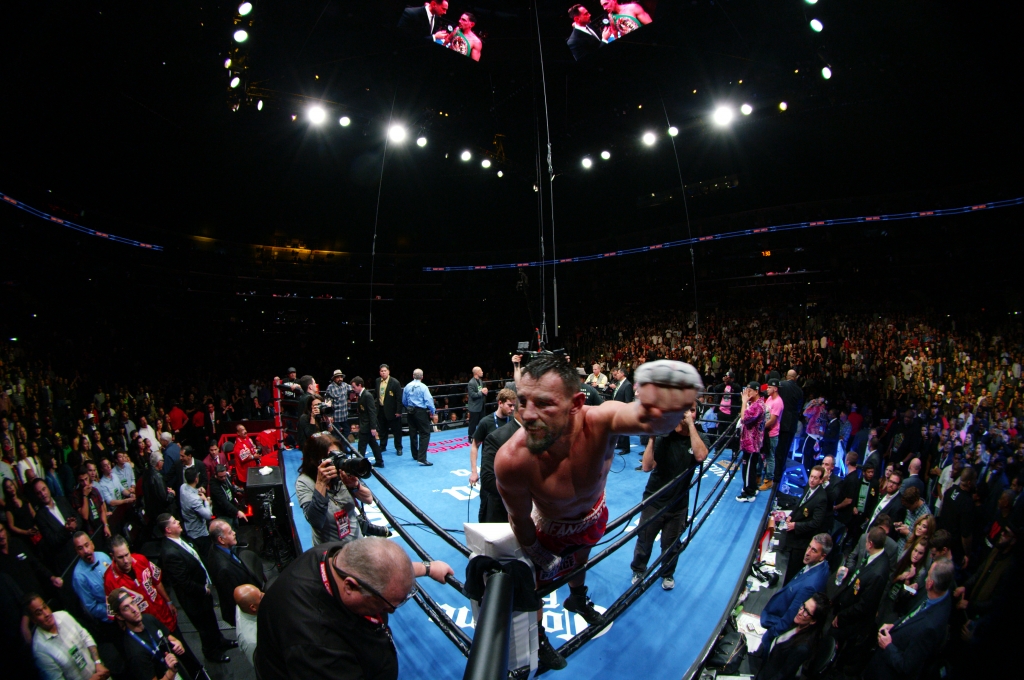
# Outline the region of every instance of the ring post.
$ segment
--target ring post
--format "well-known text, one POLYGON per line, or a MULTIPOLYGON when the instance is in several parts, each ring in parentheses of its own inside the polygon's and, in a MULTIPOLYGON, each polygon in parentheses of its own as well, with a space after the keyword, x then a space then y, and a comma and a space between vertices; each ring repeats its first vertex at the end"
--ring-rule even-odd
POLYGON ((509 639, 512 619, 513 587, 514 581, 511 575, 496 571, 487 580, 485 592, 476 622, 473 643, 463 678, 467 680, 504 680, 508 673, 509 649, 509 639))

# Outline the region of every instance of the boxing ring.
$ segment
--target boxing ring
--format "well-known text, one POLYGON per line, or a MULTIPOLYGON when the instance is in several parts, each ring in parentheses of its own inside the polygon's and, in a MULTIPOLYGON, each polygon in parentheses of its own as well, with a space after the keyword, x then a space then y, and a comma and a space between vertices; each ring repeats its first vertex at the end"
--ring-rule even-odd
MULTIPOLYGON (((606 497, 610 518, 604 539, 593 550, 586 567, 590 599, 610 621, 594 631, 579 615, 566 611, 562 605, 569 593, 566 576, 552 584, 557 588, 543 595, 543 621, 549 640, 570 662, 564 672, 575 678, 642 676, 649 680, 684 678, 694 674, 711 648, 744 581, 767 515, 769 494, 760 494, 754 503, 736 503, 742 480, 729 470, 732 454, 715 443, 699 475, 695 473, 690 492, 691 527, 682 534, 674 591, 660 589, 659 544, 656 540, 646 577, 633 587, 630 564, 648 474, 634 470, 643 449, 634 435, 630 455, 616 457, 608 478, 606 497)), ((434 467, 420 467, 410 456, 396 457, 392 448, 385 455, 385 468, 366 481, 378 502, 364 509, 370 522, 389 526, 411 555, 448 562, 456 572, 444 586, 426 578, 418 579, 414 602, 391 616, 390 623, 398 652, 401 678, 431 677, 458 680, 465 672, 476 625, 471 604, 462 591, 470 550, 464 545, 463 522, 475 522, 479 505, 476 492, 468 486, 468 440, 464 429, 432 434, 429 455, 434 467)), ((292 504, 301 451, 285 451, 282 463, 292 504)), ((291 509, 303 550, 311 547, 311 531, 296 503, 291 509)), ((520 667, 517 677, 526 677, 528 669, 520 667)))

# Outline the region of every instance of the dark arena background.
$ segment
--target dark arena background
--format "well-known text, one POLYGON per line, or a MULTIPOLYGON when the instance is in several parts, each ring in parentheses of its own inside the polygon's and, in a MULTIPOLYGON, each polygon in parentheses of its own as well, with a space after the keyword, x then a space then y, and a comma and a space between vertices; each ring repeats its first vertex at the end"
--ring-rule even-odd
POLYGON ((0 43, 0 376, 6 545, 0 570, 5 616, 3 659, 24 678, 152 678, 133 655, 129 621, 96 609, 102 584, 67 527, 53 524, 33 478, 42 478, 106 557, 117 549, 82 495, 79 468, 126 450, 134 484, 111 491, 95 478, 114 531, 162 571, 184 644, 181 678, 311 677, 321 662, 342 677, 494 679, 555 672, 553 646, 575 677, 966 678, 1007 670, 1020 600, 1019 525, 1024 530, 1021 424, 1024 295, 1017 284, 1024 203, 1017 38, 1004 9, 917 1, 739 0, 343 2, 337 0, 137 2, 39 0, 8 7, 0 43), (498 390, 515 385, 513 357, 522 351, 562 353, 598 388, 588 400, 630 401, 646 360, 686 361, 702 376, 696 416, 711 448, 705 460, 669 464, 681 437, 614 436, 604 498, 612 519, 587 564, 582 613, 565 575, 540 586, 506 577, 518 546, 501 555, 483 549, 487 487, 487 444, 469 449, 478 422, 499 424, 498 390), (367 470, 358 513, 416 559, 452 566, 446 584, 419 578, 410 603, 388 617, 398 665, 346 656, 301 627, 269 634, 262 618, 254 667, 211 544, 182 498, 186 464, 174 450, 191 445, 211 497, 223 462, 246 570, 272 603, 321 539, 296 489, 305 443, 328 424, 352 459, 381 443, 383 469, 367 470), (189 596, 156 517, 165 510, 180 520, 214 582, 210 595, 189 596), (107 669, 50 650, 39 601, 79 622, 107 669), (398 404, 387 417, 378 390, 381 363, 405 388, 421 368, 433 407, 398 404), (750 382, 753 402, 786 401, 785 415, 747 424, 738 394, 750 382), (866 576, 877 516, 887 516, 889 570, 866 576), (301 376, 350 403, 318 421, 301 376), (830 538, 820 583, 800 572, 800 561, 823 533, 830 538), (286 645, 309 646, 289 673, 265 661, 286 645), (809 515, 816 465, 825 464, 827 504, 809 515), (658 500, 685 486, 689 497, 652 520, 658 500), (242 647, 210 648, 214 618, 223 638, 242 647), (349 385, 364 379, 374 417, 349 385), (483 552, 506 565, 466 569, 483 552), (495 595, 480 608, 483 571, 495 595), (648 555, 659 528, 666 556, 648 555), (647 502, 655 479, 674 484, 647 502))

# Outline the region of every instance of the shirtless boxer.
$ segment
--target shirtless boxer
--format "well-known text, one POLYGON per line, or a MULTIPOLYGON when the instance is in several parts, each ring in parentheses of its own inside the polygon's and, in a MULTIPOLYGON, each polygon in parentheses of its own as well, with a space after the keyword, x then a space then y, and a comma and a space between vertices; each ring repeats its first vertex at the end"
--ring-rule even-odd
MULTIPOLYGON (((575 369, 560 356, 542 356, 523 367, 517 389, 522 427, 498 452, 495 459, 496 485, 508 512, 510 524, 524 554, 536 565, 539 584, 555 580, 588 559, 591 547, 603 537, 608 515, 604 494, 607 477, 614 455, 614 444, 619 435, 642 434, 666 434, 674 429, 685 411, 695 404, 698 389, 704 389, 698 372, 690 365, 675 361, 654 361, 639 366, 634 377, 639 388, 637 400, 631 403, 608 401, 599 406, 584 406, 586 395, 580 392, 575 369)), ((603 621, 587 596, 584 572, 569 581, 570 595, 564 602, 565 609, 581 615, 591 625, 603 621)), ((540 626, 540 653, 545 666, 554 669, 565 668, 566 661, 549 644, 540 626)))

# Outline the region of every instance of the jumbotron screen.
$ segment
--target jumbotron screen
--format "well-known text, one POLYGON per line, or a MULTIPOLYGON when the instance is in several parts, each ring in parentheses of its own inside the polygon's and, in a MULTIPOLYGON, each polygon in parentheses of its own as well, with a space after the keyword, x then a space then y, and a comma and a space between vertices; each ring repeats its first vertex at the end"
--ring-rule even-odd
POLYGON ((571 31, 567 43, 576 61, 586 58, 603 47, 651 23, 653 10, 658 0, 649 0, 638 2, 619 2, 615 0, 593 0, 590 4, 595 5, 592 9, 581 3, 571 5, 568 9, 568 17, 571 22, 571 31))

